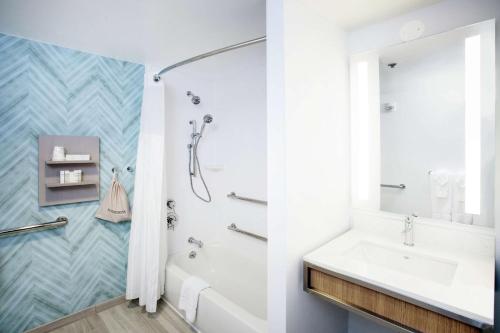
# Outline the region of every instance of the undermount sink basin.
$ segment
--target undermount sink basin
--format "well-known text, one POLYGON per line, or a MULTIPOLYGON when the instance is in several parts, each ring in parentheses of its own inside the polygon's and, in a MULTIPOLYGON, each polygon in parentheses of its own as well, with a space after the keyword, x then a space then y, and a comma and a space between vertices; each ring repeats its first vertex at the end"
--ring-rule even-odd
POLYGON ((349 259, 355 260, 361 263, 378 269, 382 268, 401 273, 428 280, 445 285, 450 285, 453 280, 457 267, 457 263, 436 257, 417 254, 407 251, 381 246, 370 242, 362 241, 344 253, 345 257, 349 259))
MULTIPOLYGON (((304 256, 304 267, 310 271, 305 276, 305 281, 313 276, 311 272, 320 272, 314 278, 322 283, 322 274, 347 283, 356 284, 430 310, 461 321, 465 318, 473 323, 489 326, 493 325, 495 260, 494 251, 495 237, 493 232, 473 231, 457 226, 442 225, 422 223, 417 225, 415 247, 403 245, 400 220, 379 220, 375 225, 371 219, 358 222, 349 230, 304 256)), ((330 289, 339 292, 329 284, 324 284, 330 289)))

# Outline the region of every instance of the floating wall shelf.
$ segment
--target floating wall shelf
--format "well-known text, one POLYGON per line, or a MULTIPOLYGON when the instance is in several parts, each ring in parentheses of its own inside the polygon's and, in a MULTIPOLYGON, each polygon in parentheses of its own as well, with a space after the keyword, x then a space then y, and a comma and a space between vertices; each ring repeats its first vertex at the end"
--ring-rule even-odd
POLYGON ((86 186, 97 185, 98 183, 94 181, 82 181, 84 182, 76 183, 63 183, 65 184, 57 183, 49 183, 45 185, 49 188, 72 187, 77 186, 86 186))
POLYGON ((54 161, 48 160, 44 162, 48 165, 61 165, 80 164, 96 164, 96 161, 92 160, 73 161, 54 161))
POLYGON ((73 203, 95 201, 99 200, 99 158, 100 154, 99 147, 99 138, 88 136, 63 136, 41 135, 39 139, 39 206, 48 206, 73 203), (51 161, 53 146, 61 146, 65 148, 67 154, 90 154, 91 160, 65 161, 51 161), (76 169, 82 170, 82 182, 78 183, 60 183, 60 171, 76 169))

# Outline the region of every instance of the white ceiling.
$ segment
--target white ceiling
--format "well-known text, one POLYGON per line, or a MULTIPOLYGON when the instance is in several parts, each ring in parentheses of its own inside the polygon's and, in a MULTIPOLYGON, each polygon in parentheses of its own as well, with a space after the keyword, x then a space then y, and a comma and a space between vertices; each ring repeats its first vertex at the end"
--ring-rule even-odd
MULTIPOLYGON (((397 66, 403 65, 424 59, 432 56, 433 54, 449 50, 454 48, 461 51, 456 53, 463 57, 465 51, 464 47, 466 38, 477 34, 488 35, 494 35, 495 25, 493 19, 450 30, 445 32, 390 46, 378 50, 379 59, 382 65, 386 65, 390 63, 397 63, 397 66)), ((382 69, 389 70, 387 66, 383 66, 382 69)))
MULTIPOLYGON (((266 0, 89 0, 82 1, 60 0, 34 1, 30 0, 0 0, 0 32, 133 62, 155 64, 159 66, 165 66, 188 57, 214 49, 257 37, 265 34, 265 12, 266 0)), ((301 0, 309 5, 318 4, 318 8, 328 8, 321 13, 333 19, 345 29, 352 29, 437 2, 438 0, 316 0, 301 0)))
POLYGON ((321 8, 330 8, 325 13, 334 19, 336 23, 346 30, 352 30, 366 25, 371 24, 414 10, 440 2, 442 0, 319 0, 325 2, 321 8))
POLYGON ((134 62, 167 65, 178 60, 220 47, 257 37, 265 34, 265 0, 131 0, 87 0, 83 1, 61 0, 46 0, 42 1, 24 0, 0 0, 0 32, 102 55, 134 62))

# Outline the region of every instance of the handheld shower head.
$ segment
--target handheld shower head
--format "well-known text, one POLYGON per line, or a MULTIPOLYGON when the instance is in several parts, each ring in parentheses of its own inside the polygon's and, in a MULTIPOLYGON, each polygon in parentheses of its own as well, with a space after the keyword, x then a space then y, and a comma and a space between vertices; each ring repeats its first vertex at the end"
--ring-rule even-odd
POLYGON ((207 113, 203 118, 203 122, 199 133, 196 133, 196 123, 193 119, 189 124, 193 125, 193 132, 191 136, 192 140, 188 146, 189 154, 189 177, 190 181, 191 189, 196 197, 205 202, 208 203, 212 200, 210 192, 206 183, 203 177, 198 156, 198 147, 203 135, 204 129, 206 124, 210 124, 213 120, 213 116, 207 113), (193 185, 193 177, 199 177, 204 188, 206 193, 206 197, 201 196, 197 191, 193 185))
POLYGON ((210 124, 213 120, 213 116, 209 114, 206 114, 203 118, 203 123, 200 130, 200 136, 202 135, 206 124, 210 124))
POLYGON ((212 122, 213 120, 213 116, 209 114, 206 114, 203 118, 204 123, 207 123, 208 124, 212 122))

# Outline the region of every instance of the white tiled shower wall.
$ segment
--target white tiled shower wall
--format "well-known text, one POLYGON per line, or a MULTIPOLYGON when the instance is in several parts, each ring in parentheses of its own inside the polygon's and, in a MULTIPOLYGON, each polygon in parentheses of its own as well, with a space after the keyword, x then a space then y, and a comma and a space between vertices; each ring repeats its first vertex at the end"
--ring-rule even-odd
MULTIPOLYGON (((243 229, 266 236, 266 206, 243 202, 227 198, 227 194, 234 191, 239 195, 266 200, 266 114, 265 43, 252 46, 216 56, 177 69, 163 76, 166 87, 167 141, 167 196, 177 202, 178 225, 173 232, 169 232, 169 254, 189 248, 187 239, 192 236, 206 243, 215 242, 222 242, 226 245, 236 244, 235 249, 260 258, 265 255, 266 249, 265 243, 227 230, 227 226, 232 223, 243 229), (213 114, 213 122, 206 126, 204 135, 199 144, 199 157, 205 179, 213 198, 212 203, 205 203, 195 197, 191 191, 188 173, 188 146, 192 129, 189 120, 196 120, 199 130, 204 114, 213 114), (186 94, 188 90, 201 97, 201 104, 194 105, 186 94)), ((205 196, 199 177, 194 179, 198 192, 205 196)))

